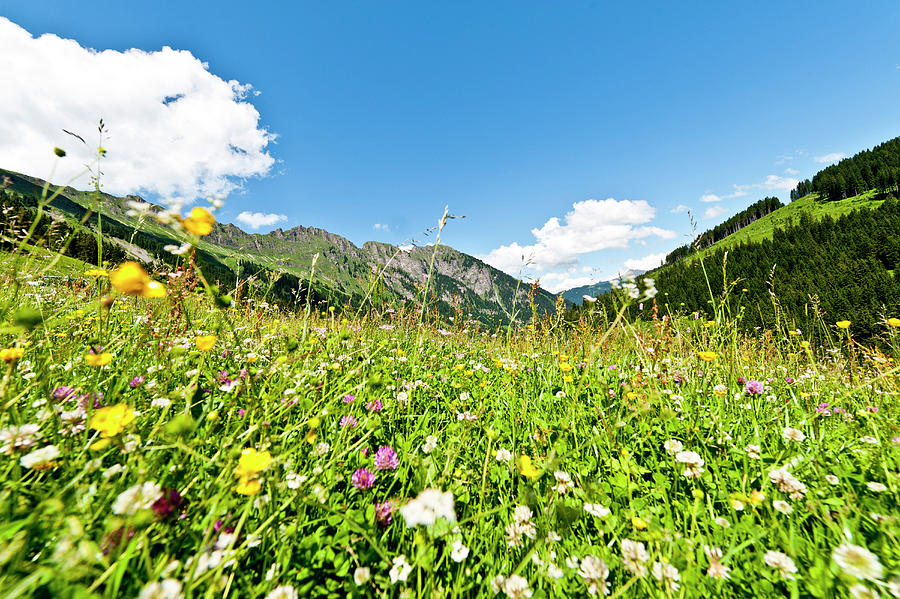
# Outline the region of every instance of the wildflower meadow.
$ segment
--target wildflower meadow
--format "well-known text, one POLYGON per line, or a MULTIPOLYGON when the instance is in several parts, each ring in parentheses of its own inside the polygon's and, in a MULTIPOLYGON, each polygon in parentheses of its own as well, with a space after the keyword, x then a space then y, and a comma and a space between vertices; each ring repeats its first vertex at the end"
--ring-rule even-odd
POLYGON ((183 242, 177 268, 151 273, 134 261, 88 269, 70 283, 46 282, 47 264, 29 252, 26 237, 4 262, 0 454, 0 593, 5 597, 264 597, 276 599, 303 597, 861 597, 900 596, 900 428, 897 421, 897 318, 888 316, 879 342, 856 344, 851 321, 821 322, 820 331, 768 330, 742 334, 727 309, 710 319, 670 309, 652 280, 626 281, 616 293, 622 309, 609 316, 587 309, 574 321, 548 315, 517 327, 488 329, 463 319, 440 319, 423 302, 373 310, 268 303, 265 297, 230 295, 208 282, 190 258, 190 246, 214 227, 213 208, 195 207, 187 216, 165 215, 183 242), (625 317, 625 306, 640 301, 645 307, 637 319, 625 317))

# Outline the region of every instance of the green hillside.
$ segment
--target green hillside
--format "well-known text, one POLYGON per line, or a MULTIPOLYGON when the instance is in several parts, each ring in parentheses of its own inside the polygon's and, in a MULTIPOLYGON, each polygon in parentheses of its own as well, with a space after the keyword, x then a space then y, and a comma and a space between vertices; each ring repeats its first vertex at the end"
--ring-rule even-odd
POLYGON ((688 258, 692 260, 710 255, 718 250, 730 250, 742 244, 772 239, 775 231, 797 225, 804 215, 816 221, 827 217, 838 218, 858 209, 873 209, 881 205, 887 196, 873 189, 859 195, 836 201, 823 200, 815 193, 802 197, 767 215, 708 247, 701 249, 688 258))
MULTIPOLYGON (((430 277, 428 296, 431 308, 444 315, 456 312, 491 326, 510 322, 513 314, 532 314, 527 285, 475 258, 448 247, 401 249, 393 245, 369 242, 359 247, 341 236, 313 227, 298 226, 286 231, 280 229, 264 234, 248 234, 232 224, 217 223, 210 234, 197 241, 193 258, 208 278, 224 289, 233 289, 239 280, 248 281, 250 276, 256 289, 277 301, 295 303, 308 295, 298 291, 312 279, 312 298, 334 305, 360 306, 365 300, 387 306, 421 297, 423 281, 430 277)), ((135 196, 118 197, 103 193, 91 193, 63 187, 48 209, 50 219, 45 219, 38 232, 49 249, 64 249, 70 258, 96 262, 98 231, 102 229, 104 259, 114 263, 126 259, 134 259, 161 270, 174 267, 180 259, 165 248, 183 243, 173 229, 157 220, 163 209, 135 196), (63 248, 62 238, 74 240, 63 248)), ((8 230, 16 220, 33 218, 46 182, 40 179, 0 169, 0 204, 14 211, 1 219, 8 230)), ((555 310, 557 297, 541 289, 535 295, 535 306, 541 315, 555 310)), ((12 243, 4 240, 2 249, 11 249, 12 243)))

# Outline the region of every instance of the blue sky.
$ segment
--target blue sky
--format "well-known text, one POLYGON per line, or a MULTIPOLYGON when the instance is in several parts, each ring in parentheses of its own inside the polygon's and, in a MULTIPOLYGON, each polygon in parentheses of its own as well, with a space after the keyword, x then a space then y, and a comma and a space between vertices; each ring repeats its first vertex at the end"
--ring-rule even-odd
MULTIPOLYGON (((277 215, 277 226, 314 225, 345 236, 358 245, 371 238, 401 244, 435 223, 445 206, 467 218, 449 223, 444 242, 517 273, 521 254, 532 253, 531 274, 553 289, 611 277, 626 264, 643 264, 685 242, 689 228, 685 205, 706 228, 768 194, 787 199, 792 180, 810 177, 836 155, 849 155, 900 134, 900 35, 900 4, 893 2, 646 3, 643 7, 597 2, 226 2, 31 2, 0 2, 0 15, 33 36, 49 33, 91 49, 123 52, 135 48, 151 54, 146 66, 100 67, 69 83, 61 97, 77 86, 141 94, 142 82, 178 80, 178 67, 157 53, 164 46, 187 51, 215 77, 253 86, 239 102, 223 99, 219 91, 198 97, 198 111, 176 121, 179 139, 196 135, 206 146, 241 147, 241 156, 221 160, 211 152, 209 163, 226 164, 209 179, 181 177, 205 193, 235 174, 257 173, 231 192, 220 218, 234 221, 241 211, 277 215), (205 97, 215 97, 218 108, 202 109, 205 97)), ((192 195, 190 184, 153 185, 121 165, 149 148, 124 143, 126 129, 174 128, 128 107, 141 104, 132 94, 106 109, 111 151, 122 160, 108 180, 114 188, 137 187, 148 195, 192 195)), ((0 120, 37 121, 69 110, 62 98, 39 117, 30 103, 11 115, 15 101, 0 95, 0 120)), ((24 164, 41 177, 49 166, 0 144, 0 166, 24 164)), ((63 65, 74 50, 72 45, 42 53, 21 77, 37 77, 57 50, 63 65)), ((175 146, 164 158, 142 155, 131 162, 173 163, 167 174, 190 162, 175 146)), ((91 95, 86 91, 70 118, 90 117, 91 95)), ((185 80, 202 81, 196 66, 184 65, 185 80)), ((23 39, 16 58, 25 60, 33 44, 23 39)), ((41 135, 23 137, 39 152, 41 135)), ((146 142, 164 153, 167 143, 146 142)))

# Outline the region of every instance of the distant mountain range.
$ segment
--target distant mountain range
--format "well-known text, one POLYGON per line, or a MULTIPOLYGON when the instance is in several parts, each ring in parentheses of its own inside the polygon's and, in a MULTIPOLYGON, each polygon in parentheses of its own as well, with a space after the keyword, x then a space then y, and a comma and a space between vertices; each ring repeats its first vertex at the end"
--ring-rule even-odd
MULTIPOLYGON (((197 261, 225 288, 233 287, 237 279, 255 275, 257 281, 267 280, 278 299, 289 301, 296 298, 298 286, 312 278, 314 295, 320 300, 339 305, 359 305, 369 295, 377 271, 382 282, 374 287, 377 301, 387 304, 418 300, 434 256, 434 269, 428 293, 438 311, 448 315, 458 308, 469 317, 490 325, 507 323, 515 312, 519 321, 530 317, 529 285, 471 256, 447 246, 401 249, 393 245, 372 241, 358 247, 344 237, 318 228, 299 226, 287 230, 277 229, 266 234, 247 233, 234 225, 217 223, 212 232, 197 245, 197 261)), ((96 232, 96 215, 89 216, 90 208, 101 212, 103 234, 112 249, 104 255, 123 255, 154 267, 173 264, 176 258, 164 247, 181 243, 170 229, 151 218, 138 219, 129 209, 129 201, 138 203, 152 215, 163 209, 136 196, 119 197, 101 193, 98 202, 93 201, 90 193, 66 187, 50 207, 51 219, 74 230, 96 232)), ((33 211, 45 182, 33 177, 0 169, 0 180, 7 177, 8 185, 0 193, 2 204, 33 211)), ((540 314, 555 310, 557 296, 538 288, 534 295, 535 306, 540 314)), ((91 259, 88 251, 80 259, 91 259)))

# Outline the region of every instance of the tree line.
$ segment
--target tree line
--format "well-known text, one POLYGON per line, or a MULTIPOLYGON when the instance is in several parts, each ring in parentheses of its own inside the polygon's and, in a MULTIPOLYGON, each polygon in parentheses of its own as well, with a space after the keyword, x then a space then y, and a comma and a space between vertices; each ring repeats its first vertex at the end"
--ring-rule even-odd
POLYGON ((874 189, 883 193, 900 192, 900 136, 845 159, 820 171, 810 180, 801 181, 791 193, 792 200, 814 193, 830 201, 835 201, 861 194, 874 189))
POLYGON ((711 229, 706 231, 700 235, 691 243, 680 247, 667 254, 665 264, 671 264, 685 257, 695 250, 708 247, 747 226, 755 221, 780 208, 784 205, 777 197, 767 197, 753 204, 744 210, 711 229))

